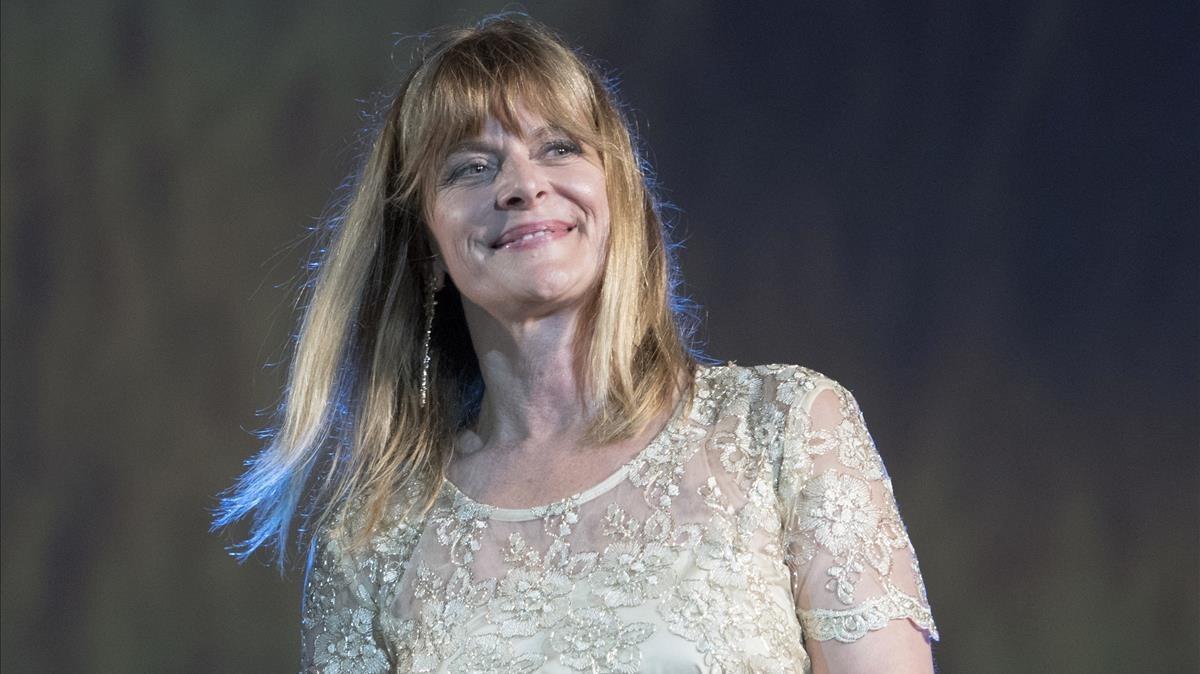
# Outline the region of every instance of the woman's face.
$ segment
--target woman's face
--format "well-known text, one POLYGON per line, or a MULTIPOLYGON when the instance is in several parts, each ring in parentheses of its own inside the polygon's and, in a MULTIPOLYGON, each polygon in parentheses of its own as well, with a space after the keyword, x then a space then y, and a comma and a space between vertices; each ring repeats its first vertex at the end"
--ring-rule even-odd
POLYGON ((463 299, 500 320, 528 320, 580 305, 596 288, 602 271, 610 222, 604 170, 597 153, 539 117, 518 108, 518 133, 510 133, 494 118, 488 117, 480 134, 451 149, 439 173, 429 226, 441 260, 463 299))

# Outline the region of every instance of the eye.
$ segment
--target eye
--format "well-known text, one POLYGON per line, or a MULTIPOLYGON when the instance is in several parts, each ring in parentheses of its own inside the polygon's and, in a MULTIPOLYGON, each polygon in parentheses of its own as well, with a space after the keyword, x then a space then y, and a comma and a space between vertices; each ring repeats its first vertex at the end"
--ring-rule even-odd
POLYGON ((568 138, 551 140, 547 142, 543 149, 544 154, 552 158, 562 158, 582 154, 582 148, 580 144, 568 138))
POLYGON ((480 157, 475 157, 453 164, 445 177, 446 184, 475 180, 488 176, 493 172, 494 166, 487 160, 480 157))

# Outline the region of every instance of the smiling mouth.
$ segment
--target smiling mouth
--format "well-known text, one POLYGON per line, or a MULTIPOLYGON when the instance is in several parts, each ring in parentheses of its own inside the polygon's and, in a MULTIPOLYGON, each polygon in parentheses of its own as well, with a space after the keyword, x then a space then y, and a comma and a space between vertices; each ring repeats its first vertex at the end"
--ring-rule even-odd
POLYGON ((577 229, 578 225, 561 222, 546 222, 520 226, 506 232, 490 246, 494 250, 501 250, 509 248, 520 247, 538 240, 567 234, 577 229))

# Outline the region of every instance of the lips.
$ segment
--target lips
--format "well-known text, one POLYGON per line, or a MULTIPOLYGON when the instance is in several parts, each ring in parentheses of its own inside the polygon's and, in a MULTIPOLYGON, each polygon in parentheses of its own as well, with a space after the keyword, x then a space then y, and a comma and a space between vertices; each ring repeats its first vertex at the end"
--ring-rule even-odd
POLYGON ((573 231, 578 226, 566 222, 554 220, 549 220, 525 224, 510 228, 501 235, 491 246, 494 251, 530 243, 542 238, 552 238, 573 231))

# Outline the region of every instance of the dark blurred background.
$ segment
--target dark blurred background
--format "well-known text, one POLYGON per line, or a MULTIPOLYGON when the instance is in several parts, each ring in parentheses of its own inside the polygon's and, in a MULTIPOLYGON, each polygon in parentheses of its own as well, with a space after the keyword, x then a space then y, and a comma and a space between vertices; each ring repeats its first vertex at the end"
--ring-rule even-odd
MULTIPOLYGON (((675 214, 688 292, 702 307, 709 354, 743 363, 798 362, 833 376, 855 391, 886 461, 921 561, 943 640, 935 654, 944 672, 1195 672, 1200 665, 1200 465, 1200 176, 1200 91, 1197 4, 1046 2, 968 3, 926 0, 875 7, 862 3, 590 2, 526 2, 524 7, 619 75, 621 88, 675 214)), ((362 115, 402 77, 417 33, 505 9, 501 2, 215 3, 6 2, 2 10, 3 645, 4 671, 291 671, 298 665, 299 569, 282 578, 262 560, 239 566, 207 530, 215 495, 238 475, 280 393, 296 279, 312 243, 305 238, 356 166, 362 115)))

